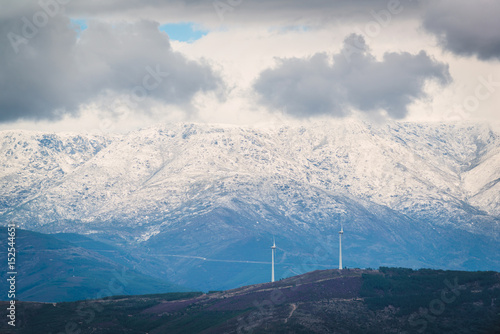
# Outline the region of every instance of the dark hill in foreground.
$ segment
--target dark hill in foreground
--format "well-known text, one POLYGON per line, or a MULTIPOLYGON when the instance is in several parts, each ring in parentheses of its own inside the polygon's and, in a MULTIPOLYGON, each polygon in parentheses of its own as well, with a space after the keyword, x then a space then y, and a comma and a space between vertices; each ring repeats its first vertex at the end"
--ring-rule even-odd
MULTIPOLYGON (((500 333, 500 272, 471 272, 382 268, 378 270, 332 270, 316 271, 275 282, 248 286, 223 292, 201 293, 176 293, 152 295, 112 297, 100 300, 49 304, 21 302, 17 305, 17 333, 166 333, 500 333)), ((4 320, 0 326, 1 333, 10 333, 4 320)), ((2 302, 0 307, 5 310, 6 304, 2 302)))

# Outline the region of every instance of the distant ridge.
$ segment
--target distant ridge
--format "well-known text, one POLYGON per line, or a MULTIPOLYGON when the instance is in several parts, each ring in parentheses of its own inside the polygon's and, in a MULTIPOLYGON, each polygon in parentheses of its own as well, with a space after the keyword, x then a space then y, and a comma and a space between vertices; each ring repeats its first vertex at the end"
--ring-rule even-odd
MULTIPOLYGON (((83 333, 118 333, 146 331, 151 334, 156 333, 329 333, 333 332, 348 333, 499 333, 500 327, 500 272, 470 272, 431 270, 427 269, 415 271, 402 268, 380 268, 380 270, 338 269, 312 272, 271 283, 243 287, 227 291, 206 294, 196 293, 177 293, 154 295, 113 297, 102 300, 56 304, 21 303, 20 321, 17 333, 31 333, 35 327, 39 332, 62 331, 69 322, 83 333), (86 311, 93 310, 92 317, 83 316, 76 311, 83 306, 86 311)), ((7 329, 3 322, 0 329, 7 329)))
MULTIPOLYGON (((16 229, 16 269, 17 273, 16 292, 16 300, 28 301, 51 302, 71 301, 85 299, 93 299, 120 294, 140 294, 161 292, 184 291, 189 290, 166 280, 152 277, 134 267, 134 263, 126 252, 109 245, 78 235, 50 235, 24 230, 16 229)), ((7 250, 7 228, 0 226, 0 254, 4 255, 3 250, 7 250)), ((7 272, 3 271, 0 276, 0 288, 8 292, 7 272)), ((7 300, 7 293, 1 295, 0 300, 7 300)))

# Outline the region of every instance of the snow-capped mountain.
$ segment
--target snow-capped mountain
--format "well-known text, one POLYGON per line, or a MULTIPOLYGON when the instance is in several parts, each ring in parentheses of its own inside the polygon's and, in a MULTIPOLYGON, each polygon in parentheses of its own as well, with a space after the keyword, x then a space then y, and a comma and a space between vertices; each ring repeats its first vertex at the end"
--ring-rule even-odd
MULTIPOLYGON (((223 125, 181 124, 158 126, 122 135, 93 136, 48 134, 20 131, 0 132, 1 177, 0 220, 14 222, 25 228, 42 232, 71 232, 101 236, 119 236, 124 244, 156 254, 168 252, 183 256, 222 255, 237 242, 254 238, 256 242, 273 233, 291 246, 335 234, 341 219, 346 231, 346 247, 362 254, 372 247, 373 255, 360 257, 351 263, 368 267, 376 254, 383 259, 372 265, 443 266, 462 268, 500 268, 500 247, 496 246, 500 235, 500 133, 486 124, 439 124, 395 123, 380 125, 345 120, 335 122, 279 125, 255 128, 223 125), (421 256, 430 248, 441 254, 455 242, 461 242, 465 250, 456 250, 437 260, 421 256), (466 253, 471 249, 479 249, 488 259, 466 253), (477 258, 477 264, 466 263, 477 258)), ((312 251, 311 246, 303 246, 304 252, 285 252, 290 259, 312 251)), ((170 259, 172 268, 187 264, 179 259, 170 259)), ((247 256, 235 250, 234 256, 247 256)))

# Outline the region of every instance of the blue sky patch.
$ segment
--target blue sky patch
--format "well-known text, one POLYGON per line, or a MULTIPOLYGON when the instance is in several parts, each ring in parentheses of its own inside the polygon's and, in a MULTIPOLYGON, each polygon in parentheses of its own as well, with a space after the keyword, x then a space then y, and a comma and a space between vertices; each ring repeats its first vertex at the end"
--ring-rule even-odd
POLYGON ((86 19, 71 19, 71 24, 73 28, 77 33, 78 38, 79 38, 82 32, 88 28, 87 21, 86 19))
POLYGON ((174 40, 191 43, 201 38, 206 35, 208 31, 200 29, 196 24, 187 22, 187 23, 164 24, 159 27, 159 30, 167 33, 171 40, 174 40))

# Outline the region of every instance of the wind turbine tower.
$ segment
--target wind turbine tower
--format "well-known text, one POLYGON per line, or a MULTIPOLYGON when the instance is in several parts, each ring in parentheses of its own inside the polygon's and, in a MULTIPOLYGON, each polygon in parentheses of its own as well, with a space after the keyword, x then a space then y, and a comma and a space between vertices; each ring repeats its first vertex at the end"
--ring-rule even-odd
POLYGON ((342 270, 343 266, 342 265, 342 243, 343 227, 341 222, 341 230, 339 232, 339 270, 342 270))
POLYGON ((272 252, 272 278, 271 282, 274 282, 275 280, 275 272, 274 263, 275 259, 276 247, 274 237, 273 238, 273 246, 271 246, 272 252))

